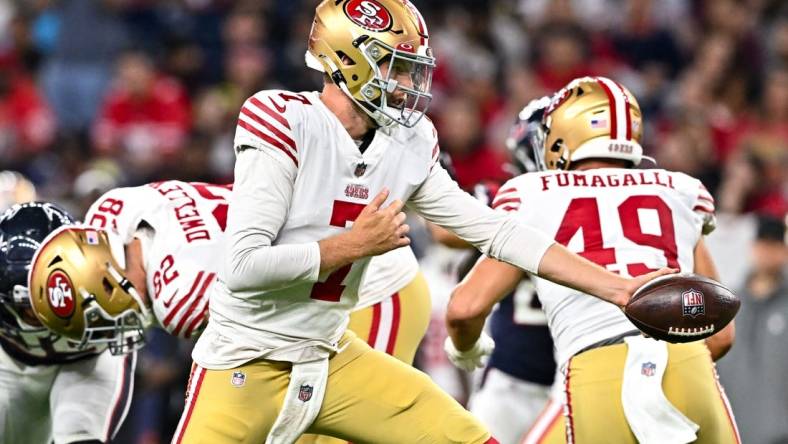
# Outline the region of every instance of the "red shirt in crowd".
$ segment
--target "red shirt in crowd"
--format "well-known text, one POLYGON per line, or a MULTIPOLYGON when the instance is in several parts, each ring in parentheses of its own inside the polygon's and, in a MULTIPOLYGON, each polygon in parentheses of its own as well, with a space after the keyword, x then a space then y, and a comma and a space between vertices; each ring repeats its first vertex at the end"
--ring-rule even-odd
POLYGON ((8 74, 9 85, 6 94, 0 93, 0 151, 7 154, 36 152, 46 147, 54 138, 56 131, 56 121, 52 111, 37 89, 33 81, 29 78, 20 74, 8 74))
POLYGON ((100 151, 109 152, 124 150, 130 153, 145 156, 154 156, 158 154, 171 154, 183 148, 191 125, 191 119, 189 102, 185 91, 175 80, 161 77, 153 81, 148 93, 143 96, 134 96, 121 85, 111 90, 105 101, 94 129, 94 144, 100 151))

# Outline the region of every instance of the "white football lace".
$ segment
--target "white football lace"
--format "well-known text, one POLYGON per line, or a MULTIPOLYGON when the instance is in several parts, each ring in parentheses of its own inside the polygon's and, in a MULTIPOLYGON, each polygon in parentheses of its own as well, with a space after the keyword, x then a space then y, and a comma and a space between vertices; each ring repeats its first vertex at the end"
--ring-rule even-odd
POLYGON ((713 324, 702 327, 692 328, 679 328, 669 327, 668 332, 669 335, 683 336, 690 337, 703 335, 714 332, 715 328, 713 324))

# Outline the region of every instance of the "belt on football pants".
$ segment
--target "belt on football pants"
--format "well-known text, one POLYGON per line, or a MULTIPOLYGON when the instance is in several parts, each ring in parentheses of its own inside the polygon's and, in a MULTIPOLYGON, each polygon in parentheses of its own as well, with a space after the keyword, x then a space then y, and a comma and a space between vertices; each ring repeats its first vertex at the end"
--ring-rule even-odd
POLYGON ((574 356, 576 356, 588 351, 598 348, 606 346, 621 344, 625 343, 625 338, 633 336, 641 335, 641 332, 638 330, 633 330, 608 338, 604 339, 585 347, 577 352, 574 356))

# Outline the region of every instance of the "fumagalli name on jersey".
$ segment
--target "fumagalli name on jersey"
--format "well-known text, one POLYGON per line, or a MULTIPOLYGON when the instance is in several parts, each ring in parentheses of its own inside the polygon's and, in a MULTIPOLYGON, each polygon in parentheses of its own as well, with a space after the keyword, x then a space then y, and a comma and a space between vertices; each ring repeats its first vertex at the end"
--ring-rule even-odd
POLYGON ((597 187, 601 188, 610 187, 621 187, 647 185, 656 185, 674 189, 673 178, 668 174, 662 171, 643 171, 641 172, 632 172, 607 174, 599 173, 590 174, 576 173, 570 173, 546 174, 541 176, 542 186, 542 191, 548 190, 552 187, 597 187))

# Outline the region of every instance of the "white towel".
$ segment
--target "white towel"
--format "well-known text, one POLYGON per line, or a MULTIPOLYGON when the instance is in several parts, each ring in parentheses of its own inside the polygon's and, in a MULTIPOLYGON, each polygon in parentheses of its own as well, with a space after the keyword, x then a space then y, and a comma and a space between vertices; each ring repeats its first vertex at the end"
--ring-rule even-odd
POLYGON ((625 337, 628 349, 622 384, 622 402, 625 416, 633 433, 641 444, 683 444, 695 441, 699 426, 682 414, 666 397, 662 388, 662 382, 668 359, 667 343, 642 336, 625 337))
POLYGON ((306 431, 315 419, 321 408, 327 383, 328 369, 328 358, 300 363, 294 363, 290 375, 290 380, 281 410, 264 444, 291 444, 306 431))

